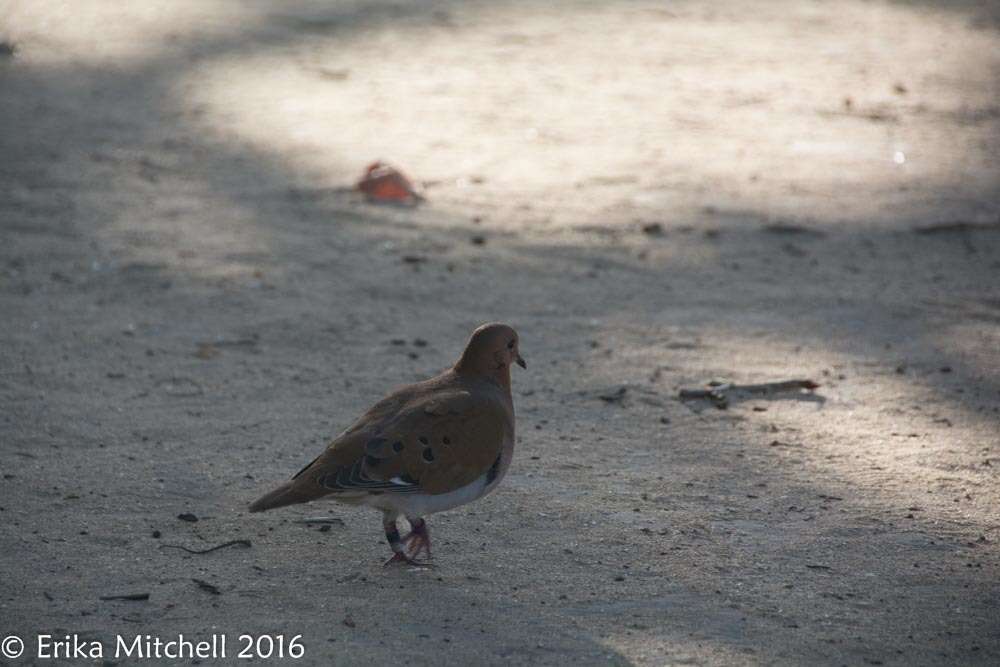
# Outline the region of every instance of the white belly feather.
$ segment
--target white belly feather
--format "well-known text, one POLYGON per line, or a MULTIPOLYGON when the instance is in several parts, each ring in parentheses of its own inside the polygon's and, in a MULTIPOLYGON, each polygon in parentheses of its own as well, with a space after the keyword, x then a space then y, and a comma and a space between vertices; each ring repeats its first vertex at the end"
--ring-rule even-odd
POLYGON ((500 464, 493 480, 486 482, 490 472, 485 473, 470 483, 453 491, 441 494, 405 493, 395 493, 389 492, 378 495, 367 495, 353 501, 360 504, 391 512, 395 511, 409 517, 420 517, 448 510, 474 501, 486 495, 498 486, 506 473, 512 458, 514 438, 505 438, 500 464))

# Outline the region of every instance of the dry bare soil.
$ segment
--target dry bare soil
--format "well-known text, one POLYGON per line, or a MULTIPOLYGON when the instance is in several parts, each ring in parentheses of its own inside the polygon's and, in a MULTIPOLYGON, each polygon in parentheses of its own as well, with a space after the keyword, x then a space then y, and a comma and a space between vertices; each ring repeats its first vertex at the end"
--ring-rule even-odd
POLYGON ((1000 657, 1000 14, 996 2, 378 2, 15 2, 0 2, 0 149, 0 634, 70 633, 111 643, 117 635, 301 634, 307 664, 900 664, 998 664, 1000 657), (382 570, 387 550, 374 512, 311 505, 250 517, 244 504, 298 469, 359 412, 393 386, 427 376, 452 362, 473 326, 493 319, 518 326, 530 370, 514 376, 520 445, 502 489, 477 504, 431 518, 436 570, 382 570), (421 183, 428 201, 416 209, 371 206, 348 187, 373 159, 388 159, 421 183), (816 392, 734 397, 727 409, 677 399, 678 389, 717 380, 752 384, 800 377, 821 383, 816 392), (197 556, 167 545, 203 549, 238 538, 252 543, 197 556), (325 528, 296 521, 319 513, 343 519, 325 528), (149 593, 146 601, 101 600, 102 595, 149 593))

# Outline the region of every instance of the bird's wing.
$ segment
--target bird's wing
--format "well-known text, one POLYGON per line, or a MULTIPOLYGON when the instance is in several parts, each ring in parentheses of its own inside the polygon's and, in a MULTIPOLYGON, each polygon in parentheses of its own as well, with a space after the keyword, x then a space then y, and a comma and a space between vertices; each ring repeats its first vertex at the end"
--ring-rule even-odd
POLYGON ((460 389, 442 389, 409 398, 392 416, 381 419, 368 427, 358 424, 332 443, 327 451, 297 476, 294 485, 316 485, 318 494, 344 492, 380 492, 442 494, 461 488, 485 474, 497 461, 510 428, 508 414, 502 402, 492 395, 460 389))

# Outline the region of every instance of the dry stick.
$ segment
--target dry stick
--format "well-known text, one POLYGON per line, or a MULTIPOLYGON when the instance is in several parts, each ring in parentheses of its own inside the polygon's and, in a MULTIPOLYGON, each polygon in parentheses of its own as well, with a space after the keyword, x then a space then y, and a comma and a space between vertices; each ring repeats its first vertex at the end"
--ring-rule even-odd
POLYGON ((205 591, 213 595, 221 595, 220 589, 216 586, 208 582, 204 581, 200 579, 192 578, 192 581, 197 584, 200 589, 205 591))
POLYGON ((819 384, 811 380, 805 379, 794 379, 785 381, 745 385, 732 384, 728 383, 705 389, 680 389, 680 398, 710 398, 728 392, 767 393, 788 391, 798 389, 805 389, 812 390, 818 388, 819 384))
POLYGON ((174 545, 164 544, 159 548, 169 548, 180 549, 192 554, 206 554, 214 551, 233 546, 241 546, 247 548, 251 547, 251 543, 249 540, 241 539, 237 539, 202 550, 193 550, 181 545, 174 545))
POLYGON ((982 223, 962 221, 949 222, 934 224, 918 227, 914 227, 912 231, 918 234, 929 235, 959 233, 974 231, 1000 231, 1000 225, 993 223, 982 223))
POLYGON ((99 600, 106 601, 122 600, 125 601, 144 601, 149 599, 150 595, 149 593, 137 593, 133 594, 112 595, 104 596, 100 596, 99 600))
POLYGON ((724 406, 728 403, 727 393, 738 392, 757 394, 775 393, 802 389, 813 390, 819 387, 818 383, 808 379, 795 379, 785 381, 744 385, 727 383, 705 389, 680 389, 679 396, 680 400, 701 399, 709 399, 717 405, 724 406))

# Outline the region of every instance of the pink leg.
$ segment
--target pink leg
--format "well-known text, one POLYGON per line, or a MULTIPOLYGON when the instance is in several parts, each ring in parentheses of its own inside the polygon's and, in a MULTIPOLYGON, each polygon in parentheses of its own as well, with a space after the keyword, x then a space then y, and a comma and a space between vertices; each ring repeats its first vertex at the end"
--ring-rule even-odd
POLYGON ((414 559, 422 549, 427 549, 429 558, 429 539, 424 525, 421 520, 421 530, 427 545, 414 550, 412 546, 409 555, 403 545, 418 540, 414 535, 417 531, 415 527, 413 532, 401 540, 395 524, 395 516, 385 514, 383 524, 388 542, 394 553, 392 557, 384 563, 383 568, 397 563, 420 567, 432 567, 429 563, 414 559))
POLYGON ((421 518, 410 519, 411 527, 411 532, 402 538, 402 542, 407 545, 409 559, 416 559, 422 552, 426 552, 427 561, 431 561, 431 542, 427 526, 426 521, 421 518))

